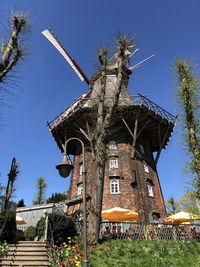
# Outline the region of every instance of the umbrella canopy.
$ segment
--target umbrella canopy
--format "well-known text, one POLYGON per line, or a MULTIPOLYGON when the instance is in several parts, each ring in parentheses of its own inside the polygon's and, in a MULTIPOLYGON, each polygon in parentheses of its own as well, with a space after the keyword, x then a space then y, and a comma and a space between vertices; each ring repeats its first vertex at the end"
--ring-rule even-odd
POLYGON ((128 209, 124 209, 119 207, 116 207, 102 211, 101 217, 111 222, 129 221, 135 221, 138 217, 138 213, 134 211, 128 209))
POLYGON ((197 216, 189 214, 189 213, 182 211, 180 212, 179 212, 166 218, 164 218, 164 222, 188 222, 196 220, 200 220, 199 219, 197 216))
POLYGON ((16 224, 20 225, 25 224, 26 224, 26 222, 22 217, 16 216, 16 224))

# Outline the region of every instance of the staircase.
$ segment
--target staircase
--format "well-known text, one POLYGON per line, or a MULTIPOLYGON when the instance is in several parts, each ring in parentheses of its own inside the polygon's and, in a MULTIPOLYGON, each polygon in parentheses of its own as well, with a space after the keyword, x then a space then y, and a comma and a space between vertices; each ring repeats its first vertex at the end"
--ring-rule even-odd
POLYGON ((6 267, 10 266, 17 267, 34 267, 36 266, 41 267, 45 267, 50 266, 46 248, 44 242, 26 241, 20 241, 16 244, 11 244, 9 245, 9 249, 7 254, 4 258, 0 259, 0 267, 6 267))

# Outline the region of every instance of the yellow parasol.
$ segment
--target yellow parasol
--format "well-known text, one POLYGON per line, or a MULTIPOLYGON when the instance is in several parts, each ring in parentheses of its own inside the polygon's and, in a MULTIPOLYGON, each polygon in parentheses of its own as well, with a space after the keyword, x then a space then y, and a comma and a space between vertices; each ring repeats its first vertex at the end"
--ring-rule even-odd
POLYGON ((16 216, 16 224, 20 225, 28 223, 21 217, 17 216, 16 216))
POLYGON ((196 216, 183 211, 182 211, 180 212, 179 212, 166 218, 164 218, 164 222, 175 223, 188 222, 196 220, 199 220, 200 218, 199 218, 196 216))
POLYGON ((111 222, 131 221, 133 221, 137 220, 138 216, 138 213, 132 210, 120 208, 121 207, 116 207, 102 211, 101 217, 111 222))

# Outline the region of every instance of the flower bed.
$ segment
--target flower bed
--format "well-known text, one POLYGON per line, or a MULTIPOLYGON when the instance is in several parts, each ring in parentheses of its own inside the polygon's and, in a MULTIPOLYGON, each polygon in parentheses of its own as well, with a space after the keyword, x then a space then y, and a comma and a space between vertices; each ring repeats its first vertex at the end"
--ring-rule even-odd
POLYGON ((82 261, 83 255, 80 250, 79 245, 78 245, 76 240, 72 240, 69 236, 66 241, 67 242, 63 242, 60 246, 53 246, 47 245, 48 253, 50 262, 50 266, 53 267, 64 266, 62 267, 69 266, 80 266, 82 265, 82 261))

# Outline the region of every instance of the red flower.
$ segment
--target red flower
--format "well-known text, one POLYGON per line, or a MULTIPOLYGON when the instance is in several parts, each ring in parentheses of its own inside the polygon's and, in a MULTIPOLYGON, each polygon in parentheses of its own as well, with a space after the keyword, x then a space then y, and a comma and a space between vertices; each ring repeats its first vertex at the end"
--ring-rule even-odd
POLYGON ((73 244, 77 242, 72 240, 71 243, 73 244))
POLYGON ((70 259, 69 262, 72 263, 72 262, 76 263, 76 260, 74 259, 70 259))
POLYGON ((79 252, 81 250, 79 249, 75 249, 76 252, 79 252))
POLYGON ((77 256, 81 257, 84 257, 84 254, 80 254, 77 256))
POLYGON ((78 244, 77 246, 76 244, 75 248, 79 248, 78 244))
POLYGON ((63 262, 59 262, 59 265, 63 265, 63 262))

